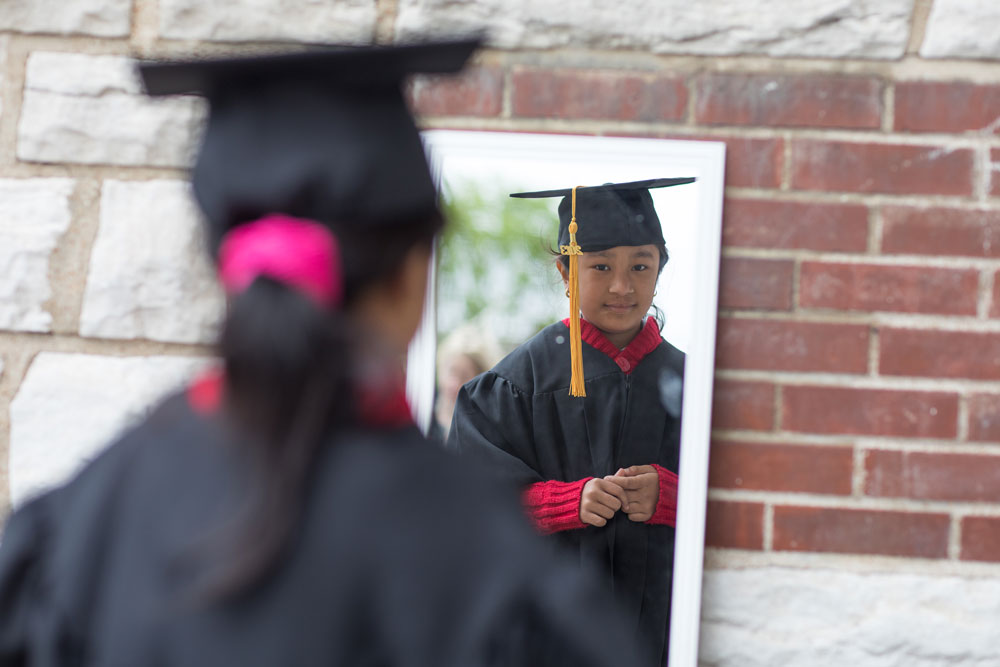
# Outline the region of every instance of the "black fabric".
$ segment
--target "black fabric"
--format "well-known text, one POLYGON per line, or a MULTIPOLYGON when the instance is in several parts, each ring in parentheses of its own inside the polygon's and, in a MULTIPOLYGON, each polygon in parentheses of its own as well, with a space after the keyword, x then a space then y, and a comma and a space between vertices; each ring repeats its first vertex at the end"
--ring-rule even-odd
MULTIPOLYGON (((459 393, 447 445, 518 487, 549 480, 569 481, 614 474, 620 467, 656 463, 674 472, 678 470, 680 419, 669 414, 660 401, 659 385, 664 377, 683 378, 684 354, 664 340, 627 375, 607 355, 586 344, 582 345, 587 397, 570 397, 569 331, 562 322, 547 327, 504 359, 492 370, 467 383, 459 393)), ((603 574, 605 585, 623 603, 631 629, 665 661, 669 620, 674 541, 674 527, 633 522, 619 512, 606 526, 558 532, 553 536, 585 566, 596 566, 603 574)))
MULTIPOLYGON (((669 178, 648 180, 577 188, 576 217, 578 228, 576 239, 583 252, 596 252, 619 246, 637 246, 651 244, 659 246, 664 244, 662 229, 649 189, 675 186, 694 182, 695 178, 669 178)), ((568 228, 572 218, 572 189, 514 193, 509 196, 519 198, 539 198, 562 197, 558 207, 560 221, 558 239, 559 245, 568 245, 570 241, 568 228)))
POLYGON ((296 535, 276 571, 253 590, 225 604, 199 598, 198 584, 230 516, 237 510, 244 477, 216 422, 194 415, 181 397, 167 401, 146 422, 112 446, 67 485, 29 502, 11 517, 0 550, 0 663, 3 667, 81 665, 136 667, 297 665, 635 665, 622 629, 602 593, 534 536, 517 505, 455 459, 426 442, 414 429, 390 432, 359 431, 338 436, 317 461, 296 535))
POLYGON ((447 73, 459 71, 480 41, 475 39, 414 45, 337 48, 304 53, 203 61, 140 64, 140 72, 150 95, 193 93, 206 96, 211 110, 192 175, 193 192, 210 223, 212 249, 217 249, 219 238, 231 227, 275 212, 330 223, 343 223, 375 229, 384 224, 397 224, 438 215, 437 198, 418 131, 400 89, 405 76, 419 72, 447 73))

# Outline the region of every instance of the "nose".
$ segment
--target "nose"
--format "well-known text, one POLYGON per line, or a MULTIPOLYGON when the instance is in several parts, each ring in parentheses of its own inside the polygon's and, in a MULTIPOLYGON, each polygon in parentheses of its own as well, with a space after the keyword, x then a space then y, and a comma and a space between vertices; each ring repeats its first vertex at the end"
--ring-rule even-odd
POLYGON ((614 271, 609 289, 612 294, 619 295, 626 295, 632 293, 634 289, 631 282, 629 272, 627 271, 614 271))

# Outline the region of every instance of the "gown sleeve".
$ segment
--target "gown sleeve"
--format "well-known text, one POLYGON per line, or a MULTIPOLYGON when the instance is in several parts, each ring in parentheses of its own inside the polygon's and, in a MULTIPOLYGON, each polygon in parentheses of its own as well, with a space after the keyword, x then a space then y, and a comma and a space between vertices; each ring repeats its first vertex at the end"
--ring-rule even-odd
POLYGON ((480 466, 491 474, 520 489, 544 480, 540 474, 533 438, 531 396, 512 382, 491 371, 479 376, 465 385, 458 394, 447 446, 467 460, 480 466))
POLYGON ((652 464, 658 474, 659 491, 657 504, 653 514, 645 523, 651 524, 675 526, 676 520, 678 477, 675 473, 657 464, 652 464))

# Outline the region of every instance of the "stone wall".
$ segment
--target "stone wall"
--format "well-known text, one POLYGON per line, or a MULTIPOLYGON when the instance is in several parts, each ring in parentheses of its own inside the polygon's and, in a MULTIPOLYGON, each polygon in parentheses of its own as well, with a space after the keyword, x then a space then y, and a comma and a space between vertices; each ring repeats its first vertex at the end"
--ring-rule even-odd
POLYGON ((533 0, 249 0, 6 0, 0 8, 0 462, 0 508, 65 475, 126 421, 142 414, 154 394, 176 385, 206 362, 221 306, 205 265, 184 175, 205 109, 196 99, 143 99, 127 56, 178 56, 271 49, 279 42, 392 40, 489 28, 491 44, 459 80, 418 79, 409 94, 426 127, 722 140, 728 145, 716 381, 701 654, 704 665, 1000 665, 1000 107, 1000 8, 986 0, 788 0, 784 2, 648 0, 548 2, 533 0))

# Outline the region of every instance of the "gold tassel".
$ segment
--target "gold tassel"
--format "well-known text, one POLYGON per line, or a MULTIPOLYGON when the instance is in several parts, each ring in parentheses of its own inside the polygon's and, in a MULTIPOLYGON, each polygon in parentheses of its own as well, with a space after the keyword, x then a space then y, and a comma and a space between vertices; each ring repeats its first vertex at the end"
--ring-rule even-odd
POLYGON ((583 366, 579 300, 578 260, 583 251, 576 241, 576 234, 578 227, 576 220, 576 197, 578 185, 572 189, 571 221, 568 227, 570 238, 570 244, 559 247, 561 254, 568 255, 569 268, 568 273, 570 312, 571 383, 569 395, 576 397, 586 397, 583 366))

